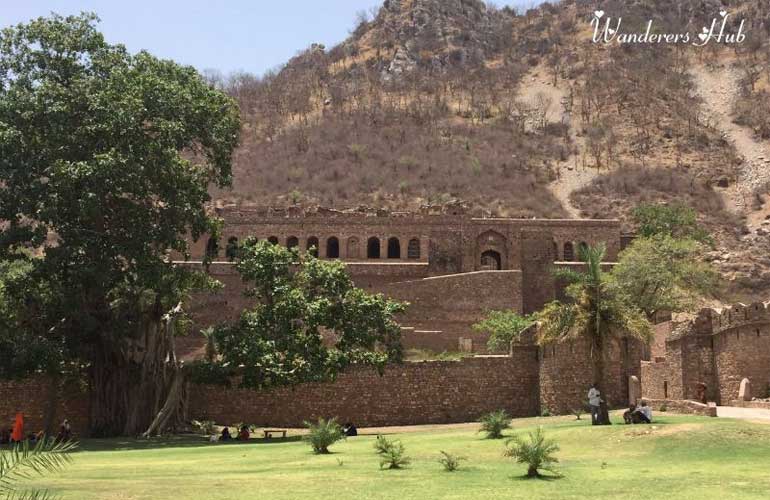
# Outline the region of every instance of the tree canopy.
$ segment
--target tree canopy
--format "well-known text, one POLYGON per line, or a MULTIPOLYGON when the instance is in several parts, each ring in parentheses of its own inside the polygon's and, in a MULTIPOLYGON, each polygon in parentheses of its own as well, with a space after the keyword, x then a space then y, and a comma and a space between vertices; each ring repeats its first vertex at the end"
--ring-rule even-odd
POLYGON ((62 360, 80 363, 88 373, 92 388, 92 427, 96 434, 135 433, 132 414, 139 405, 131 403, 130 386, 145 394, 152 378, 159 379, 171 344, 147 333, 157 332, 163 316, 177 305, 191 287, 204 285, 205 277, 170 263, 169 252, 187 253, 188 240, 217 231, 217 221, 206 212, 209 185, 226 186, 231 182, 231 158, 239 138, 239 111, 233 100, 207 84, 194 69, 156 58, 146 52, 131 54, 121 45, 109 45, 97 28, 95 14, 65 17, 54 15, 0 30, 0 221, 0 259, 24 264, 6 264, 6 276, 11 284, 14 272, 24 272, 35 291, 32 302, 24 300, 24 288, 5 287, 3 306, 14 310, 0 332, 7 345, 19 345, 22 336, 38 337, 56 345, 62 360), (130 354, 139 343, 145 343, 146 359, 138 363, 130 354), (147 378, 131 376, 133 369, 147 378))
POLYGON ((713 240, 707 230, 698 223, 696 211, 690 207, 679 203, 671 204, 641 204, 635 208, 632 215, 637 227, 637 233, 639 237, 645 238, 657 236, 666 236, 677 239, 691 239, 704 244, 713 245, 713 240))
POLYGON ((352 365, 367 365, 382 368, 386 362, 401 361, 400 328, 393 316, 403 311, 406 305, 390 300, 381 295, 373 295, 355 287, 342 262, 321 261, 310 254, 250 238, 241 247, 236 267, 247 285, 246 294, 255 301, 254 307, 243 312, 236 324, 219 326, 213 333, 221 366, 238 367, 245 387, 257 388, 333 379, 338 372, 352 365))
POLYGON ((533 316, 522 315, 514 311, 511 310, 507 311, 492 311, 481 321, 473 325, 473 329, 477 331, 489 334, 489 339, 486 345, 490 351, 499 351, 509 349, 511 342, 519 337, 522 331, 531 325, 534 321, 533 316))
POLYGON ((697 304, 697 299, 714 291, 718 283, 718 276, 711 266, 700 259, 704 246, 692 239, 677 239, 667 235, 659 235, 646 238, 638 238, 622 253, 618 263, 611 272, 611 277, 616 287, 627 295, 629 301, 634 304, 651 319, 660 311, 677 312, 689 310, 697 304))

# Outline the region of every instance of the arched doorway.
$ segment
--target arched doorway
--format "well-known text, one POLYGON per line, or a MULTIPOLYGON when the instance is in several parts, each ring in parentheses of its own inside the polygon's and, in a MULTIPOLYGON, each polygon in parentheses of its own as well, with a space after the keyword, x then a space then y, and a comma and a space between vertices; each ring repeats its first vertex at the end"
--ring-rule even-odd
POLYGON ((387 255, 388 259, 400 259, 401 257, 400 240, 399 242, 398 238, 393 237, 388 240, 388 244, 387 255))
POLYGON ((287 248, 291 249, 300 247, 299 246, 299 239, 296 237, 292 236, 287 239, 287 245, 286 243, 287 248))
POLYGON ((563 261, 566 262, 573 262, 575 259, 574 251, 574 247, 572 243, 568 242, 564 244, 563 257, 563 261))
POLYGON ((307 241, 307 249, 313 257, 318 257, 319 253, 320 244, 319 243, 319 239, 316 237, 310 237, 307 241))
POLYGON ((327 248, 326 257, 330 259, 338 259, 340 256, 340 250, 339 241, 337 237, 332 237, 327 240, 327 248))
POLYGON ((367 243, 367 259, 381 259, 380 241, 377 237, 370 237, 367 243))
POLYGON ((481 269, 489 271, 497 271, 502 270, 502 257, 500 253, 493 250, 489 250, 481 254, 481 269))
POLYGON ((355 260, 360 258, 359 243, 358 238, 354 237, 350 237, 347 242, 347 258, 355 260))
POLYGON ((410 240, 408 246, 407 255, 409 259, 417 260, 420 259, 421 255, 420 243, 419 239, 415 238, 410 240))

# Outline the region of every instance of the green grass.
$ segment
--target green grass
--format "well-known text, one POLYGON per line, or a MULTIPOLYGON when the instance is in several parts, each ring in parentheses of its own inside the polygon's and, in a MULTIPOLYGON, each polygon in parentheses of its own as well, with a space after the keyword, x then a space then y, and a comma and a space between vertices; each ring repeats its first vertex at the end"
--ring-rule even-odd
POLYGON ((374 435, 359 436, 333 446, 331 456, 314 456, 307 445, 296 437, 286 442, 235 444, 210 444, 202 438, 181 438, 149 442, 112 440, 83 442, 72 466, 64 473, 38 482, 59 492, 64 500, 203 499, 314 499, 351 500, 378 499, 558 499, 607 498, 628 500, 637 498, 700 499, 770 498, 770 426, 730 420, 660 415, 654 429, 644 426, 590 427, 590 423, 569 417, 516 420, 508 435, 544 424, 548 436, 559 441, 562 479, 523 480, 525 468, 502 456, 504 441, 484 439, 475 426, 430 428, 388 436, 402 440, 413 463, 405 470, 381 471, 373 447, 374 435), (445 472, 437 461, 442 450, 469 458, 456 473, 445 472))

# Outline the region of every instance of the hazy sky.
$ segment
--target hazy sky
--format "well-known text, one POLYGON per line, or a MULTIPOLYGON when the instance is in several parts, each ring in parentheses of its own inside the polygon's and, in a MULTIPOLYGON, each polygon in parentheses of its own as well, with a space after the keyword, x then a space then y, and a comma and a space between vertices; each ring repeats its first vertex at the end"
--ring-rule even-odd
MULTIPOLYGON (((168 58, 203 69, 218 69, 225 73, 242 70, 260 74, 285 62, 300 50, 315 42, 331 46, 345 39, 353 26, 356 12, 380 5, 382 0, 123 0, 0 0, 0 26, 4 27, 54 12, 65 15, 88 11, 96 12, 102 20, 100 28, 111 43, 123 43, 132 51, 146 49, 159 57, 168 58)), ((543 0, 497 0, 496 5, 506 4, 530 6, 543 0)))

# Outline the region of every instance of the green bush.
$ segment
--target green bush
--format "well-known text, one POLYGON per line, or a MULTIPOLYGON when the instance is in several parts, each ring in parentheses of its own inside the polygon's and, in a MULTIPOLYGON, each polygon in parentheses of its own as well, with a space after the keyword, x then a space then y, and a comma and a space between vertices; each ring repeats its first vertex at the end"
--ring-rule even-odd
POLYGON ((509 439, 506 443, 507 448, 505 452, 505 456, 516 459, 517 463, 525 464, 528 466, 527 477, 540 477, 540 470, 548 471, 554 474, 558 475, 554 467, 558 460, 553 454, 559 450, 558 444, 554 441, 546 438, 542 427, 539 427, 535 432, 530 432, 528 441, 517 435, 509 439))
POLYGON ((315 454, 328 454, 330 446, 341 440, 345 437, 342 429, 335 419, 325 420, 322 418, 316 423, 304 422, 309 431, 308 435, 304 439, 309 442, 315 454))
POLYGON ((548 417, 552 416, 552 415, 549 408, 547 407, 542 407, 541 410, 541 417, 548 417))
POLYGON ((397 440, 393 441, 388 439, 381 435, 378 435, 374 444, 375 451, 381 457, 380 464, 380 468, 396 469, 400 469, 408 465, 411 461, 409 457, 404 456, 405 448, 401 442, 397 440))
POLYGON ((499 410, 480 417, 481 427, 480 432, 485 432, 488 439, 499 439, 503 437, 502 431, 510 428, 511 418, 504 410, 499 410))
POLYGON ((449 472, 453 472, 457 470, 460 466, 460 462, 467 460, 467 458, 451 454, 441 450, 442 457, 438 461, 444 468, 445 471, 449 472))

